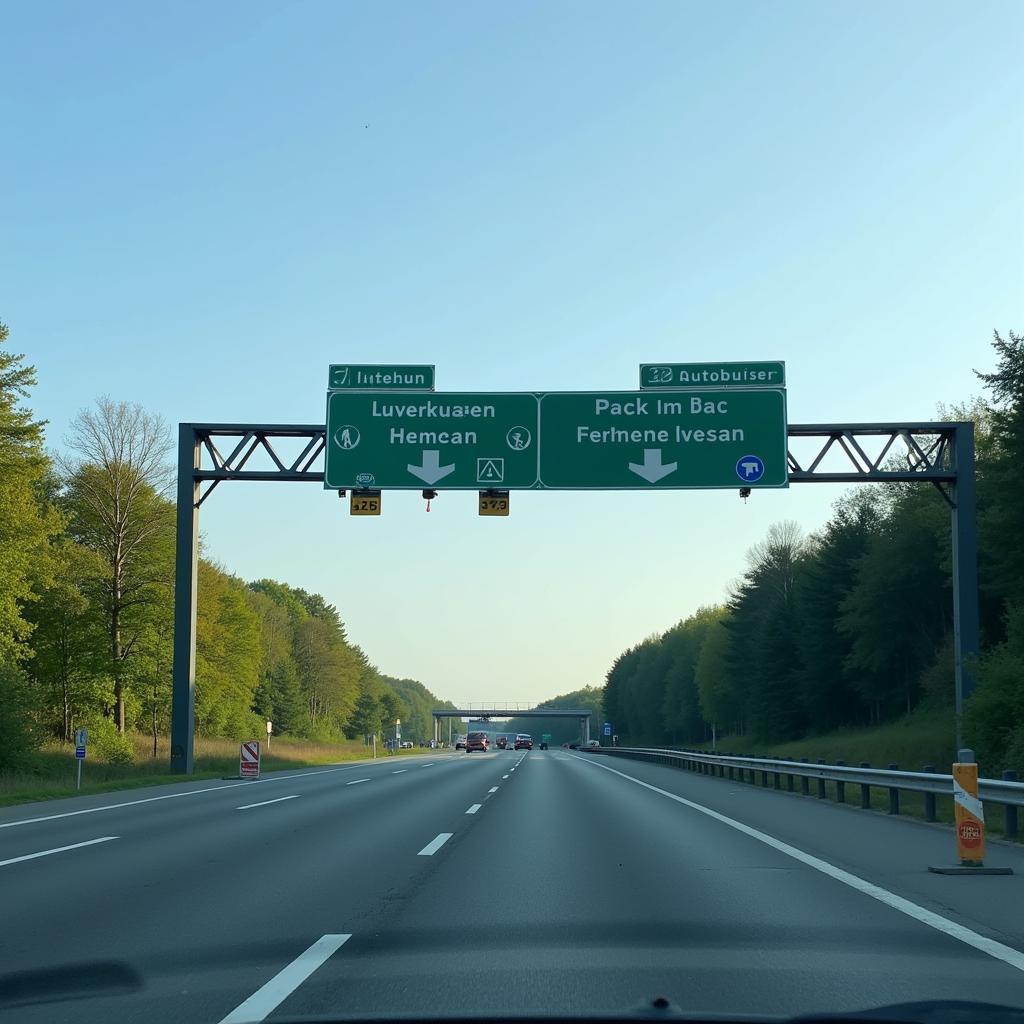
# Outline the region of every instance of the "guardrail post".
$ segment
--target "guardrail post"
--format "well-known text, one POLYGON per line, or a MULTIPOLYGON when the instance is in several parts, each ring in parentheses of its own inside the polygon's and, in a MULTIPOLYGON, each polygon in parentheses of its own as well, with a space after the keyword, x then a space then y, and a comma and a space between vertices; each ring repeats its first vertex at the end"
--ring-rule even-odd
MULTIPOLYGON (((924 795, 925 813, 925 820, 929 822, 936 822, 936 798, 935 794, 926 792, 924 795)), ((929 773, 935 773, 936 769, 933 765, 924 765, 923 771, 929 773)))
POLYGON ((794 776, 791 772, 786 774, 787 782, 787 788, 788 792, 794 792, 794 776))
MULTIPOLYGON (((826 799, 827 797, 826 784, 823 778, 819 777, 817 781, 818 785, 818 790, 817 795, 819 799, 826 799)), ((820 758, 817 763, 820 765, 826 765, 826 761, 820 758)))
MULTIPOLYGON (((809 777, 805 775, 801 775, 801 792, 803 796, 809 796, 809 777)), ((808 764, 810 760, 807 758, 801 758, 801 763, 808 764)))
POLYGON ((773 788, 777 790, 781 789, 781 774, 776 770, 773 774, 773 788))
POLYGON ((766 788, 768 785, 768 771, 762 768, 761 773, 761 785, 766 788))
MULTIPOLYGON (((900 811, 899 804, 899 789, 894 787, 889 787, 889 814, 894 815, 899 815, 900 811)), ((892 771, 900 770, 898 764, 894 763, 890 763, 887 768, 892 771)))
MULTIPOLYGON (((837 780, 836 784, 837 800, 838 803, 845 803, 845 782, 837 780)), ((836 760, 836 766, 845 766, 846 762, 842 760, 836 760)))
MULTIPOLYGON (((1006 838, 1012 839, 1016 839, 1018 831, 1018 807, 1008 804, 1004 806, 1005 821, 1004 834, 1006 838)), ((1002 780, 1013 782, 1017 781, 1017 772, 1009 769, 1002 772, 1002 780)))
MULTIPOLYGON (((865 783, 860 784, 861 796, 861 809, 871 809, 870 785, 865 783)), ((868 769, 871 767, 869 762, 860 762, 859 768, 868 769)))

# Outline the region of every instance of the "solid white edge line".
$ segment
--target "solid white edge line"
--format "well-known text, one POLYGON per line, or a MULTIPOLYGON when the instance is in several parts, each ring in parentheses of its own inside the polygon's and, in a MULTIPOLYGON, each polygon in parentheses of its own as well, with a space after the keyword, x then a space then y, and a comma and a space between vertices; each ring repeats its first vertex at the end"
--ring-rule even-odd
POLYGON ((1024 953, 997 941, 986 937, 889 891, 743 823, 704 806, 645 782, 601 763, 576 755, 577 759, 607 771, 686 806, 744 834, 864 894, 917 921, 964 943, 1020 971, 1024 971, 1024 953))
POLYGON ((418 856, 432 856, 452 837, 453 833, 447 832, 441 833, 418 853, 418 856))
POLYGON ((479 811, 483 804, 476 803, 476 804, 471 805, 465 813, 468 814, 475 814, 479 811))
POLYGON ((220 1024, 234 1024, 262 1021, 350 938, 352 934, 328 934, 323 936, 220 1021, 220 1024))
POLYGON ((237 807, 236 810, 241 810, 250 809, 293 799, 298 798, 298 794, 281 797, 237 807))
POLYGON ((493 793, 497 792, 499 788, 498 786, 493 786, 495 787, 491 787, 488 791, 489 793, 493 793))
POLYGON ((365 765, 351 765, 341 767, 289 774, 268 776, 255 780, 233 782, 223 786, 218 786, 128 801, 102 806, 7 822, 0 822, 0 829, 60 819, 184 797, 207 794, 245 786, 251 787, 255 785, 291 779, 300 779, 324 774, 355 770, 365 765))
POLYGON ((364 778, 365 779, 359 779, 350 781, 345 783, 347 787, 353 785, 367 782, 372 780, 364 778))
POLYGON ((0 867, 31 860, 75 849, 91 846, 115 840, 120 837, 114 836, 108 836, 29 854, 0 861, 0 867))

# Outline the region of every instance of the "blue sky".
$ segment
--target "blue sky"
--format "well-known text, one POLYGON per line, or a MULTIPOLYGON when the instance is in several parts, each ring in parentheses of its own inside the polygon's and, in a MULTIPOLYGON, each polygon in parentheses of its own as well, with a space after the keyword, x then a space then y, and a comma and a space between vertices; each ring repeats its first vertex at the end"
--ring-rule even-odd
MULTIPOLYGON (((6 6, 0 114, 0 316, 40 374, 34 402, 58 448, 72 414, 100 394, 142 402, 169 421, 321 421, 329 362, 434 362, 440 390, 633 389, 640 361, 786 359, 790 422, 931 419, 936 407, 979 392, 971 369, 989 367, 991 329, 1022 329, 1024 190, 1021 184, 1024 8, 1020 3, 295 3, 80 4, 43 1, 6 6)), ((334 495, 307 485, 224 485, 202 510, 206 552, 245 579, 268 575, 323 593, 339 607, 352 637, 386 673, 416 676, 445 698, 537 699, 601 680, 615 654, 723 594, 770 523, 789 517, 815 530, 840 491, 807 484, 740 502, 734 492, 514 494, 508 521, 478 520, 474 494, 443 494, 427 515, 418 494, 388 493, 380 520, 352 520, 334 495)))

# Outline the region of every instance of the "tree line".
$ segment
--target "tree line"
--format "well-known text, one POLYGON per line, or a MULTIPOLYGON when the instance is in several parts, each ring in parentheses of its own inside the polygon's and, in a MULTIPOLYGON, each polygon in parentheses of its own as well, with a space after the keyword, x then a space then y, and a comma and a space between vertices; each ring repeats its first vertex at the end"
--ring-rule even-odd
MULTIPOLYGON (((793 522, 777 523, 748 554, 746 569, 720 605, 700 609, 663 634, 654 635, 620 654, 606 674, 603 711, 624 742, 664 745, 702 742, 721 734, 739 734, 770 744, 849 726, 868 726, 890 721, 922 708, 951 709, 954 700, 950 512, 946 499, 933 486, 895 483, 857 487, 840 498, 824 527, 808 536, 793 522)), ((977 373, 988 394, 967 406, 939 411, 942 420, 973 420, 976 430, 979 564, 982 653, 968 667, 977 685, 965 715, 966 739, 989 769, 1013 768, 1024 772, 1024 508, 1016 492, 1024 455, 1024 336, 994 334, 995 370, 977 373)))
MULTIPOLYGON (((0 323, 0 737, 0 769, 30 765, 32 753, 47 737, 69 743, 77 727, 88 727, 102 757, 125 761, 135 756, 126 731, 150 733, 155 757, 158 738, 168 732, 170 715, 176 509, 172 500, 171 437, 165 423, 139 405, 102 398, 74 418, 60 454, 46 452, 44 425, 28 407, 37 374, 22 356, 7 351, 8 328, 0 323)), ((385 677, 348 636, 338 609, 319 595, 269 578, 246 583, 207 557, 200 557, 196 635, 196 729, 199 734, 240 738, 262 735, 265 720, 272 720, 275 733, 328 742, 389 732, 400 717, 406 738, 425 741, 432 735, 431 708, 445 705, 416 680, 385 677)))

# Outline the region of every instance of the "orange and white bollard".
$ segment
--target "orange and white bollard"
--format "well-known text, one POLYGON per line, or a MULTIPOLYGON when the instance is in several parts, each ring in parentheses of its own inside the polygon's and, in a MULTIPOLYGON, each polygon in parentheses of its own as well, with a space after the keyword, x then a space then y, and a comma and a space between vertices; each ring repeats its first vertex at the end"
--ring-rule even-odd
POLYGON ((978 769, 973 750, 961 748, 958 752, 958 760, 952 767, 955 825, 958 865, 950 866, 930 866, 928 871, 940 874, 1013 874, 1012 869, 1005 867, 985 867, 985 829, 983 804, 979 797, 978 769))
POLYGON ((959 755, 971 754, 971 760, 954 763, 952 767, 957 854, 962 867, 980 867, 984 866, 985 846, 984 807, 978 795, 978 765, 973 760, 973 751, 961 750, 959 755))

